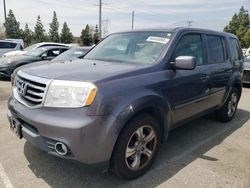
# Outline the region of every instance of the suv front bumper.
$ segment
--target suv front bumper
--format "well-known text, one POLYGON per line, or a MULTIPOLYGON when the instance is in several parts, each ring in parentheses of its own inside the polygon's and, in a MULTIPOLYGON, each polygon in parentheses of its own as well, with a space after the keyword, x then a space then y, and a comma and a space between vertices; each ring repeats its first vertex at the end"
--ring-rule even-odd
POLYGON ((13 117, 21 123, 21 134, 27 141, 50 154, 78 161, 86 165, 94 165, 102 170, 107 170, 117 136, 117 128, 116 124, 119 123, 116 117, 112 115, 102 116, 87 116, 87 108, 63 109, 53 108, 43 108, 30 109, 24 106, 11 97, 8 103, 8 118, 11 124, 12 118, 13 117), (61 142, 67 145, 69 152, 66 156, 61 156, 54 150, 53 146, 57 142, 61 142))

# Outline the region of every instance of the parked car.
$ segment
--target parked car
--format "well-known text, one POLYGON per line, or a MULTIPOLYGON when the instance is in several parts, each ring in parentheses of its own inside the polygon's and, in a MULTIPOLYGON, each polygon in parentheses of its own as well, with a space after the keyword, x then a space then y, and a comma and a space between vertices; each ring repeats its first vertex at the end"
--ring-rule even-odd
POLYGON ((8 107, 8 116, 11 128, 19 138, 24 138, 39 148, 53 155, 79 161, 88 166, 99 167, 103 170, 110 170, 119 176, 128 179, 134 179, 144 174, 152 165, 162 142, 166 139, 170 130, 193 119, 215 111, 216 118, 224 122, 230 122, 235 115, 242 90, 241 76, 243 57, 237 37, 231 34, 200 29, 184 28, 175 28, 177 29, 142 30, 112 34, 106 38, 85 55, 84 60, 76 60, 69 63, 62 62, 46 63, 39 65, 32 65, 21 69, 14 75, 13 96, 10 97, 8 107))
POLYGON ((58 46, 67 47, 71 47, 71 45, 61 43, 47 42, 40 42, 42 43, 37 43, 27 47, 28 48, 17 50, 3 54, 3 57, 7 57, 19 55, 23 55, 27 53, 27 52, 35 49, 38 48, 50 46, 58 46))
POLYGON ((22 50, 23 48, 23 46, 18 42, 6 40, 0 40, 0 57, 7 52, 15 51, 18 50, 22 50))
POLYGON ((242 82, 245 83, 249 84, 250 82, 250 55, 249 55, 245 57, 244 64, 244 70, 243 75, 242 82))
POLYGON ((22 47, 24 47, 24 43, 23 39, 16 39, 6 38, 5 41, 10 41, 15 42, 21 44, 22 47))
POLYGON ((40 61, 49 60, 51 60, 60 54, 69 49, 68 47, 54 46, 48 46, 46 47, 36 48, 36 49, 29 51, 26 54, 18 56, 10 57, 4 57, 0 59, 0 77, 10 78, 14 70, 18 67, 28 64, 40 61))
POLYGON ((52 61, 61 61, 74 60, 80 58, 81 58, 92 48, 90 47, 79 47, 75 48, 73 47, 62 54, 53 59, 52 61))

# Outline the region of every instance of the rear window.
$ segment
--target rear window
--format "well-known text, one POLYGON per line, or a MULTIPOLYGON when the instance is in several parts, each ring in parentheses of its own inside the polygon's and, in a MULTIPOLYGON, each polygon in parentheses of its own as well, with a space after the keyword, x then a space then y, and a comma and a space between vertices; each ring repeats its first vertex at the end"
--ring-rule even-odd
POLYGON ((6 42, 0 42, 0 48, 3 49, 12 49, 16 47, 18 45, 16 43, 6 42))
POLYGON ((221 37, 217 36, 212 36, 208 35, 207 37, 208 53, 208 62, 211 63, 220 63, 225 62, 225 57, 224 44, 221 37))

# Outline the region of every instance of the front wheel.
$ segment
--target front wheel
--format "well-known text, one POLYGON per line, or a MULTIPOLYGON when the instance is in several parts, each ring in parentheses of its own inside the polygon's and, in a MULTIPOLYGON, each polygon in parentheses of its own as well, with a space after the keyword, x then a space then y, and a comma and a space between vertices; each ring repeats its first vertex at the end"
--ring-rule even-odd
POLYGON ((113 153, 112 160, 111 168, 115 174, 123 178, 128 179, 134 179, 144 174, 152 165, 156 155, 159 148, 161 137, 161 132, 158 124, 156 120, 151 116, 147 114, 141 114, 130 121, 126 126, 119 137, 113 153))
POLYGON ((228 97, 226 102, 225 103, 216 113, 216 118, 223 122, 228 122, 232 120, 237 110, 238 103, 239 99, 239 93, 237 89, 233 87, 228 97))

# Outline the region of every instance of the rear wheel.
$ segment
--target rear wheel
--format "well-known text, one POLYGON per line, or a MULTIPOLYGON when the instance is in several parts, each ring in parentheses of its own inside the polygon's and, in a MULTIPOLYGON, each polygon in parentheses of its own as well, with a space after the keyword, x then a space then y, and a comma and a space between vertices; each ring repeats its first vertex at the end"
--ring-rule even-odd
POLYGON ((152 165, 160 145, 161 136, 160 128, 156 120, 151 116, 147 114, 142 114, 137 116, 128 123, 118 139, 117 143, 114 150, 112 158, 112 169, 115 174, 123 178, 128 179, 134 179, 144 174, 152 165))
POLYGON ((237 89, 233 87, 228 97, 226 102, 225 103, 216 113, 216 118, 223 122, 228 122, 232 120, 237 110, 238 103, 239 99, 239 93, 237 89))

